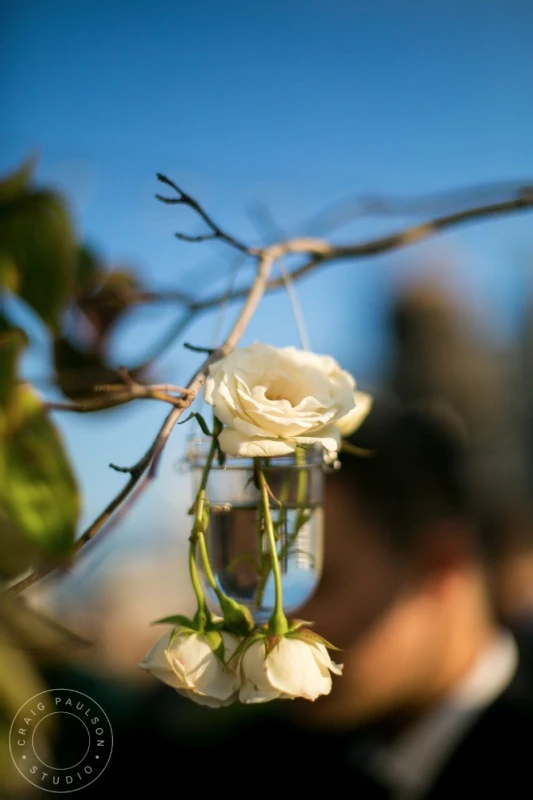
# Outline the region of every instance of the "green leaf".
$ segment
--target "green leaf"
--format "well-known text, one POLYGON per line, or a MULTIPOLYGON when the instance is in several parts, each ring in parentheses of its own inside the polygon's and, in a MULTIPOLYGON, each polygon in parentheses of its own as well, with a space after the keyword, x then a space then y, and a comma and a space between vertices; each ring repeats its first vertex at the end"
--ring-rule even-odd
POLYGON ((0 181, 0 205, 9 202, 18 198, 28 190, 35 168, 35 158, 28 158, 17 170, 0 181))
POLYGON ((0 290, 8 291, 14 294, 17 294, 19 287, 19 275, 16 266, 10 258, 10 257, 0 251, 0 290))
POLYGON ((54 342, 54 360, 56 371, 56 383, 65 395, 74 400, 86 398, 94 393, 95 386, 122 382, 116 369, 108 368, 99 353, 86 352, 76 344, 65 337, 59 335, 54 342))
POLYGON ((197 420, 202 431, 206 436, 211 436, 211 433, 207 424, 204 418, 200 413, 196 412, 192 412, 192 416, 197 420))
POLYGON ((101 262, 97 254, 89 247, 83 244, 77 251, 74 280, 74 288, 76 296, 81 295, 89 295, 95 293, 101 284, 105 277, 105 272, 101 262))
POLYGON ((177 423, 180 424, 184 424, 192 419, 192 418, 196 418, 198 422, 203 433, 207 436, 211 437, 212 435, 203 416, 197 412, 191 412, 187 418, 177 423))
POLYGON ((4 579, 12 579, 29 568, 34 560, 38 552, 36 546, 28 540, 20 530, 5 514, 0 507, 0 577, 4 579))
POLYGON ((32 541, 37 543, 49 556, 65 556, 72 546, 79 512, 79 496, 74 476, 57 431, 47 417, 40 401, 28 387, 18 386, 8 409, 0 414, 0 425, 3 435, 0 441, 0 504, 11 521, 32 541))
POLYGON ((70 296, 76 256, 73 228, 66 205, 56 193, 49 191, 33 191, 21 195, 0 204, 0 261, 4 270, 15 267, 19 277, 17 292, 41 317, 51 329, 58 330, 61 313, 70 296))
POLYGON ((5 408, 9 403, 16 384, 18 360, 21 351, 27 343, 27 338, 25 334, 22 330, 14 328, 10 329, 5 326, 5 320, 0 316, 0 409, 5 408))
POLYGON ((300 629, 300 628, 314 625, 314 622, 297 619, 294 619, 289 621, 289 629, 291 633, 300 629))
POLYGON ((85 272, 85 280, 90 281, 92 271, 92 278, 98 286, 96 291, 87 285, 88 294, 78 298, 79 307, 90 321, 99 339, 106 335, 126 311, 136 304, 135 296, 141 287, 137 276, 130 270, 126 268, 114 269, 107 273, 102 274, 103 281, 98 281, 98 266, 95 255, 86 249, 84 257, 82 252, 82 263, 78 253, 78 260, 77 277, 80 278, 80 266, 85 272))
POLYGON ((184 627, 193 629, 194 627, 192 620, 185 616, 186 615, 177 614, 158 619, 150 623, 151 625, 162 624, 166 624, 179 625, 184 627))
MULTIPOLYGON (((122 384, 123 380, 118 370, 106 362, 106 356, 97 352, 83 350, 76 344, 65 337, 59 336, 54 343, 54 360, 56 371, 56 382, 58 386, 67 397, 76 400, 86 399, 94 396, 95 387, 110 384, 122 384)), ((143 370, 133 369, 128 372, 134 380, 143 380, 143 370)))

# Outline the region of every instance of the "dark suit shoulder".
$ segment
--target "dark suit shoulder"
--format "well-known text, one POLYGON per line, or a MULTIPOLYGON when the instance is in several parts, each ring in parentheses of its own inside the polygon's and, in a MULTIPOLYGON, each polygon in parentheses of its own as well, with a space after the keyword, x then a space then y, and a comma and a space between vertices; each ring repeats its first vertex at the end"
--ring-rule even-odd
POLYGON ((533 656, 533 639, 524 643, 519 636, 515 636, 519 646, 519 666, 508 688, 486 709, 460 743, 427 796, 427 800, 440 800, 456 795, 477 796, 482 793, 503 791, 514 798, 533 797, 533 656))

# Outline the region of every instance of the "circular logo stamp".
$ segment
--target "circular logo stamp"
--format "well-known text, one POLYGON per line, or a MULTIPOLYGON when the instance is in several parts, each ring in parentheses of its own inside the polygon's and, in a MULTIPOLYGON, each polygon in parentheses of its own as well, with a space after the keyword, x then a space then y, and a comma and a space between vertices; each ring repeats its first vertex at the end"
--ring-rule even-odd
POLYGON ((16 767, 23 777, 36 787, 52 793, 67 793, 77 791, 90 785, 103 773, 111 757, 113 746, 113 736, 110 721, 101 706, 89 696, 72 689, 61 688, 46 690, 29 699, 17 712, 11 725, 9 737, 10 754, 16 767), (59 743, 52 756, 50 744, 51 740, 59 743))

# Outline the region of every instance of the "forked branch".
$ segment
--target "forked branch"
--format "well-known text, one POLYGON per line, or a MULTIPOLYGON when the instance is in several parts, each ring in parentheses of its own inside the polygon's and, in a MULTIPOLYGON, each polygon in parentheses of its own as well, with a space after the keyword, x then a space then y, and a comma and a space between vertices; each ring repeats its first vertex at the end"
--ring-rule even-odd
MULTIPOLYGON (((533 208, 533 186, 524 186, 514 196, 502 202, 480 205, 438 217, 427 223, 411 226, 397 233, 355 244, 335 245, 320 239, 294 239, 264 248, 252 248, 221 229, 199 203, 180 189, 174 182, 162 175, 158 175, 158 179, 173 189, 178 197, 170 198, 156 195, 163 203, 187 205, 198 214, 210 230, 209 234, 194 237, 177 233, 178 238, 190 241, 221 240, 245 254, 257 260, 257 273, 251 285, 244 289, 224 293, 196 302, 187 296, 185 301, 189 312, 176 328, 180 332, 198 314, 226 302, 244 299, 244 304, 236 321, 225 341, 218 349, 210 353, 185 387, 165 386, 142 386, 123 375, 124 385, 117 386, 108 396, 93 398, 81 403, 50 403, 49 408, 82 412, 110 407, 140 397, 150 397, 172 403, 172 408, 147 451, 133 467, 119 469, 129 474, 128 482, 76 542, 74 548, 76 554, 86 547, 103 528, 107 531, 130 509, 140 494, 156 475, 165 446, 174 427, 185 409, 191 405, 199 393, 208 375, 209 366, 233 350, 243 335, 265 292, 281 288, 285 282, 284 277, 270 279, 273 264, 289 254, 301 254, 306 257, 303 263, 288 273, 292 281, 301 278, 322 266, 342 260, 374 256, 394 250, 425 239, 441 230, 474 220, 533 208)), ((33 572, 11 587, 12 592, 19 593, 52 572, 53 568, 33 572)), ((184 300, 182 293, 175 293, 175 299, 184 300)))

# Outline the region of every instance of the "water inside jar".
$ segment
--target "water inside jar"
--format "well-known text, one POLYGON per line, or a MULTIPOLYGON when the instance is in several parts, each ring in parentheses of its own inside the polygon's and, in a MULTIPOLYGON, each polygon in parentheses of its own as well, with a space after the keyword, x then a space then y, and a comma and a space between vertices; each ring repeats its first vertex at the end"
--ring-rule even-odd
MULTIPOLYGON (((221 589, 236 600, 248 606, 258 622, 268 619, 274 605, 274 586, 267 537, 264 531, 260 530, 260 516, 256 504, 234 504, 212 506, 206 540, 210 561, 217 581, 221 589)), ((276 534, 278 555, 282 579, 284 611, 289 614, 305 602, 316 586, 322 569, 322 536, 323 512, 320 504, 298 507, 288 502, 282 509, 272 507, 271 512, 276 534)), ((206 586, 211 597, 215 601, 214 593, 206 586)))

